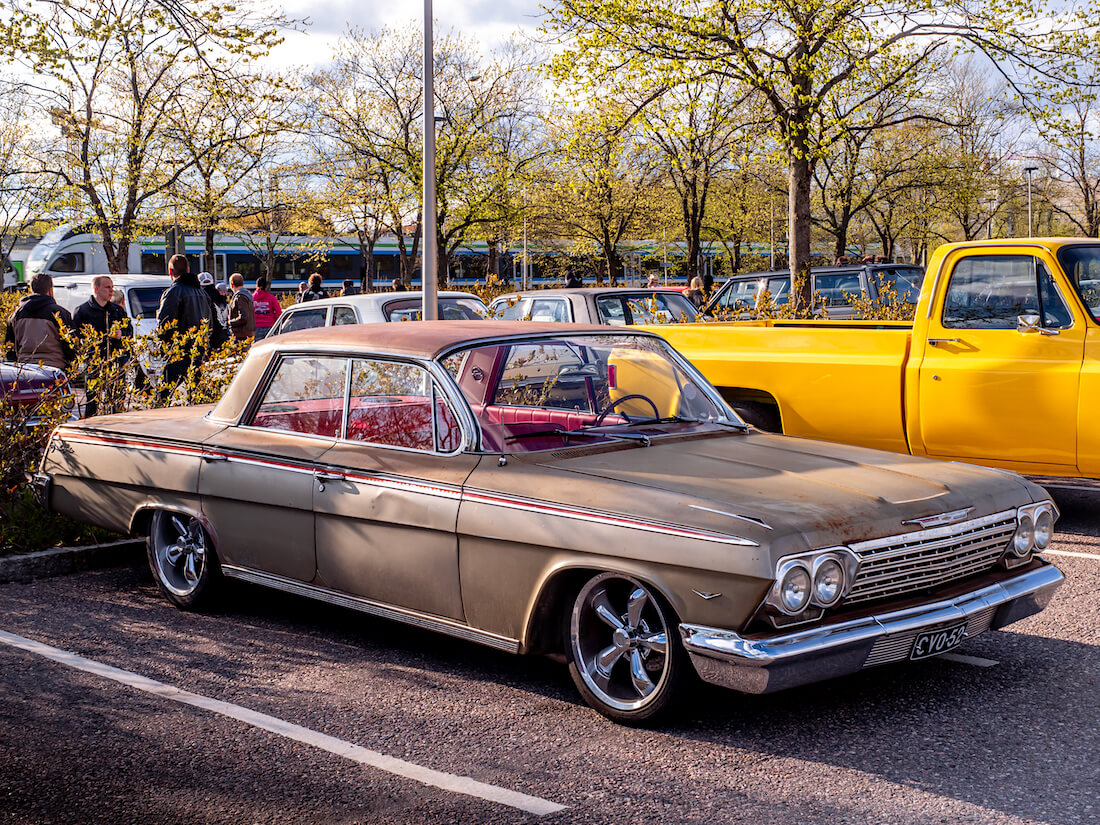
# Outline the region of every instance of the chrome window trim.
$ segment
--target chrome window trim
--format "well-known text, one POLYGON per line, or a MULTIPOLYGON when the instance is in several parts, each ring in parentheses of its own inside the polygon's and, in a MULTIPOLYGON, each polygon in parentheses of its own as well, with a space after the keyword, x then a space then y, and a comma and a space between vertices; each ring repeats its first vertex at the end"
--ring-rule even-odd
POLYGON ((348 363, 344 394, 345 408, 344 432, 346 432, 347 408, 350 403, 350 361, 357 359, 372 359, 413 365, 422 368, 432 377, 435 384, 442 384, 440 373, 450 378, 449 373, 434 361, 424 361, 414 357, 404 357, 375 353, 349 353, 346 347, 328 349, 316 347, 308 349, 279 351, 274 354, 248 400, 243 406, 242 415, 234 422, 226 422, 219 419, 211 419, 237 428, 260 432, 282 432, 286 434, 338 443, 362 444, 381 449, 394 450, 425 455, 454 456, 473 449, 475 443, 470 434, 478 432, 472 413, 452 380, 450 385, 455 387, 455 393, 451 394, 444 389, 444 398, 448 400, 462 431, 459 448, 451 452, 427 451, 382 444, 348 440, 342 436, 332 437, 303 433, 291 433, 241 423, 251 419, 279 365, 286 357, 317 356, 344 358, 348 363), (455 402, 453 395, 457 395, 464 402, 460 405, 455 402))

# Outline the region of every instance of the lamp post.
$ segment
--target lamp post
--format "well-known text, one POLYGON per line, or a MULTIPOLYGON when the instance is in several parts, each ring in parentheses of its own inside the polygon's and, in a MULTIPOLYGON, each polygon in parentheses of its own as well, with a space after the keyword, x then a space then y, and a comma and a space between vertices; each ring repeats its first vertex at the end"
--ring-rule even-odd
POLYGON ((522 191, 524 205, 523 216, 523 249, 522 253, 523 257, 522 272, 522 289, 527 291, 529 278, 528 257, 527 224, 528 224, 527 211, 527 191, 525 187, 522 191))
POLYGON ((1040 168, 1036 166, 1029 166, 1025 168, 1027 175, 1028 213, 1028 237, 1033 237, 1032 205, 1032 174, 1040 168))
POLYGON ((436 188, 434 89, 434 64, 432 0, 424 0, 424 14, 423 101, 424 111, 423 132, 422 213, 423 235, 422 270, 422 320, 438 320, 437 285, 436 188))

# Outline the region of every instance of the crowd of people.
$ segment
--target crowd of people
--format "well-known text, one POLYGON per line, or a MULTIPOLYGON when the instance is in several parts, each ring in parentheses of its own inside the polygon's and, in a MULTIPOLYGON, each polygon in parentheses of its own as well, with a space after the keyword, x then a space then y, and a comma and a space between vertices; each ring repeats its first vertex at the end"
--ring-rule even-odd
MULTIPOLYGON (((216 284, 210 273, 192 273, 185 255, 175 255, 169 260, 168 269, 171 285, 163 292, 156 315, 158 335, 165 342, 186 341, 184 349, 174 351, 165 366, 162 378, 163 391, 169 392, 183 380, 189 369, 202 361, 208 352, 218 349, 230 340, 244 341, 265 338, 283 310, 277 297, 269 291, 269 278, 261 275, 253 292, 248 292, 242 275, 234 274, 227 284, 216 284), (205 340, 198 339, 204 324, 208 334, 205 340)), ((23 298, 9 320, 5 332, 6 356, 20 363, 43 364, 67 371, 77 353, 69 341, 96 334, 104 359, 125 367, 123 338, 132 337, 135 333, 122 303, 123 293, 115 288, 110 274, 92 278, 92 295, 71 314, 55 301, 52 276, 39 272, 30 279, 30 294, 23 298), (63 328, 73 334, 63 334, 63 328)), ((87 415, 95 415, 95 400, 88 401, 87 415)), ((136 379, 142 383, 145 375, 139 368, 136 379)))

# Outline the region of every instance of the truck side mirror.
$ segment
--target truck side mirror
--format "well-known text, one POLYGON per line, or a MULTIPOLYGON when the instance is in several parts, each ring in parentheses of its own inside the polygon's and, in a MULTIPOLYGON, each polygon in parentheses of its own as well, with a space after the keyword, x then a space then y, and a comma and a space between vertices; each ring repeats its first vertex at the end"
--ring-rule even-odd
POLYGON ((1040 316, 1037 314, 1026 314, 1017 316, 1017 331, 1022 334, 1031 334, 1054 335, 1059 334, 1060 331, 1056 329, 1046 329, 1040 325, 1040 316))

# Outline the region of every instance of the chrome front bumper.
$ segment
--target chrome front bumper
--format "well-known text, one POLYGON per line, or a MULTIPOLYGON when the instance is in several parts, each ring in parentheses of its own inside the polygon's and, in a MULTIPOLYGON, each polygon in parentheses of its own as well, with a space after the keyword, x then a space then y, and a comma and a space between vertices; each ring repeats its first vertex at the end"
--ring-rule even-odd
POLYGON ((966 639, 990 629, 998 629, 1043 610, 1065 578, 1053 565, 1045 565, 998 583, 946 600, 897 611, 760 639, 747 639, 731 631, 686 624, 680 626, 683 644, 702 680, 747 693, 762 694, 856 672, 866 667, 908 659, 915 638, 921 632, 966 622, 966 639))

